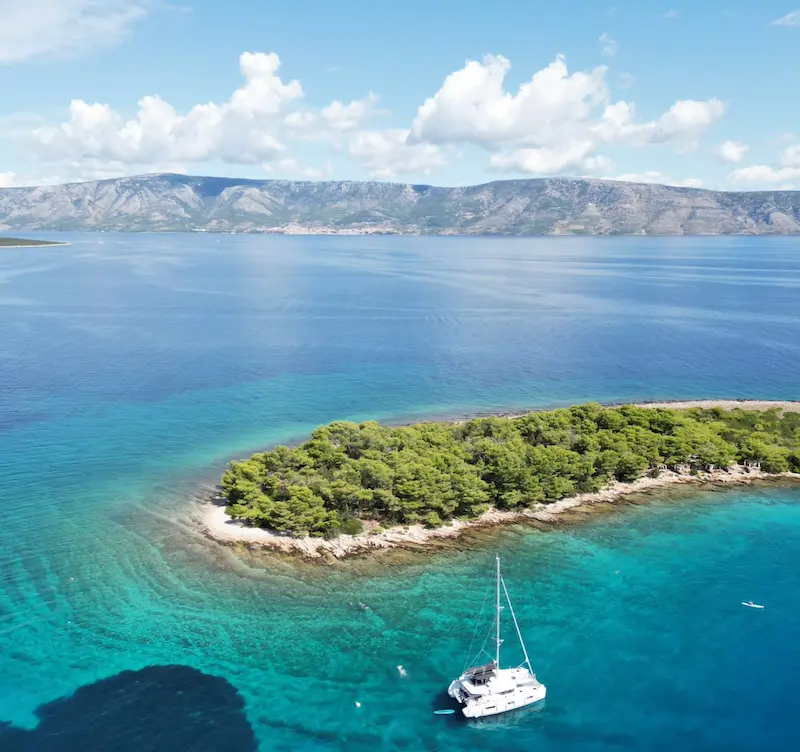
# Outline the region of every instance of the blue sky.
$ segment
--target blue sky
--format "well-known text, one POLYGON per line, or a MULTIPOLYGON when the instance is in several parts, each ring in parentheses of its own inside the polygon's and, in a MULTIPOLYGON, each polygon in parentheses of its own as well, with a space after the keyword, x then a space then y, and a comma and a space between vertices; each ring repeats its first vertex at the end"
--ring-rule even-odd
POLYGON ((374 179, 459 186, 503 178, 576 175, 734 189, 800 188, 800 99, 792 93, 800 63, 800 8, 784 2, 583 2, 564 0, 560 3, 459 0, 387 2, 300 0, 235 0, 0 0, 0 186, 60 182, 166 170, 241 177, 301 179, 374 179))

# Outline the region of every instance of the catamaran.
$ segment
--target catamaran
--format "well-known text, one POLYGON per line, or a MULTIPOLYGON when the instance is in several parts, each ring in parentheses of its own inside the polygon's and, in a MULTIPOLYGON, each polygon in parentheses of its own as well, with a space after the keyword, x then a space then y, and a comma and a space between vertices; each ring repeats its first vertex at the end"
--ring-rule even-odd
POLYGON ((496 558, 496 616, 493 630, 496 635, 493 639, 496 644, 494 659, 487 664, 471 667, 458 678, 452 681, 448 689, 448 695, 463 705, 462 712, 466 718, 477 718, 494 715, 529 705, 544 699, 546 695, 546 687, 538 681, 533 671, 506 586, 500 572, 500 556, 496 558), (504 607, 501 603, 501 588, 505 597, 525 659, 518 667, 500 668, 501 631, 501 613, 504 607))

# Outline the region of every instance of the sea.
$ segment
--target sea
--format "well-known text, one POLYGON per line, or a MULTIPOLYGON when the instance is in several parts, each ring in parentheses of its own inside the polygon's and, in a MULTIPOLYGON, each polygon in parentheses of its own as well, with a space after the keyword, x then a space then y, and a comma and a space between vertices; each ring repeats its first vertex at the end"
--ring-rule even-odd
MULTIPOLYGON (((800 238, 541 238, 312 237, 100 233, 50 235, 71 245, 0 250, 0 748, 4 752, 128 751, 497 750, 792 750, 800 748, 800 641, 800 488, 777 484, 660 498, 546 529, 512 526, 433 552, 393 554, 327 566, 226 548, 207 538, 197 521, 206 496, 230 459, 306 436, 319 424, 338 419, 400 422, 579 403, 692 398, 800 399, 800 238), (549 695, 543 705, 480 723, 432 713, 447 706, 446 687, 463 668, 498 554, 532 662, 549 695), (752 598, 763 610, 742 607, 752 598)), ((521 660, 509 630, 503 660, 521 660)))

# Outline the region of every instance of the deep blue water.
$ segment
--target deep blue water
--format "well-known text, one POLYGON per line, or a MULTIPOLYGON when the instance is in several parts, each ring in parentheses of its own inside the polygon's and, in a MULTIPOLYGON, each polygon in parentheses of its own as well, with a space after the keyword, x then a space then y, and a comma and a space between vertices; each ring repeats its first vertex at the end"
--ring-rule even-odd
POLYGON ((792 749, 800 737, 794 726, 800 609, 800 492, 795 488, 751 489, 625 511, 590 523, 545 533, 513 528, 489 546, 501 552, 538 675, 549 687, 544 709, 477 728, 432 715, 440 691, 461 668, 493 553, 486 547, 382 567, 360 563, 336 571, 301 570, 281 562, 256 565, 205 539, 192 522, 199 484, 213 481, 228 458, 305 434, 317 424, 339 418, 402 419, 599 400, 711 397, 800 398, 800 238, 613 239, 295 238, 235 235, 71 235, 71 247, 0 250, 0 492, 5 503, 0 530, 0 750, 130 749, 435 750, 476 743, 486 750, 792 749), (738 605, 751 598, 769 606, 761 613, 738 605), (371 604, 369 613, 348 605, 358 599, 371 604))

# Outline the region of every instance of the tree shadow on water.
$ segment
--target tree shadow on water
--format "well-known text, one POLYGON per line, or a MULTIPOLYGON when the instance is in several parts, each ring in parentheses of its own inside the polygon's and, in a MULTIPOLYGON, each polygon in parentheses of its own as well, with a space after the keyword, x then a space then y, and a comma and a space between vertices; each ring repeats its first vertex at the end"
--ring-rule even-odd
POLYGON ((0 751, 5 752, 174 752, 254 752, 258 745, 244 711, 244 701, 234 687, 223 678, 205 674, 186 665, 152 666, 138 671, 126 671, 92 684, 80 687, 73 695, 41 706, 36 711, 40 724, 33 730, 21 729, 0 721, 0 751))

